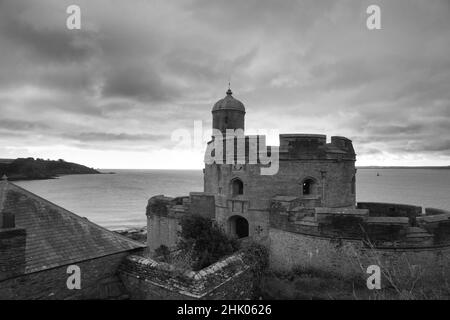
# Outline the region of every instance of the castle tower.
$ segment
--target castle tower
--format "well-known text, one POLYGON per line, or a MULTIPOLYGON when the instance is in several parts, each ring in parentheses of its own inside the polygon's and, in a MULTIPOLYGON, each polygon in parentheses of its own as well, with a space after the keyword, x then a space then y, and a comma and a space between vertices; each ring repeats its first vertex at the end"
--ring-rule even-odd
POLYGON ((245 108, 242 102, 238 100, 233 97, 231 89, 226 92, 226 97, 222 99, 215 103, 212 110, 213 120, 213 129, 217 129, 221 131, 224 136, 227 129, 234 129, 232 130, 240 129, 244 130, 245 118, 245 108))

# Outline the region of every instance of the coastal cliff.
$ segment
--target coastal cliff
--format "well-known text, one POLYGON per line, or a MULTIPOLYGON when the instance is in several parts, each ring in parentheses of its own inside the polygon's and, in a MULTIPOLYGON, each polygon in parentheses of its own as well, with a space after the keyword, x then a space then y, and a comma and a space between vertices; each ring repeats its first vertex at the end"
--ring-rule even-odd
POLYGON ((49 160, 29 158, 19 158, 17 159, 4 159, 0 161, 0 176, 7 175, 9 180, 13 181, 16 180, 28 180, 51 179, 61 175, 78 174, 100 174, 100 172, 94 169, 78 164, 65 161, 61 159, 57 160, 49 160))

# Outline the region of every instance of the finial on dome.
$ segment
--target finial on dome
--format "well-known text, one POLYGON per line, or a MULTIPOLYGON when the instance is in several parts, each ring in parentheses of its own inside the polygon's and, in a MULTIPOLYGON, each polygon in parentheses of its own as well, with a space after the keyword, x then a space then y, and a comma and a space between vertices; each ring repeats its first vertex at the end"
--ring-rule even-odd
POLYGON ((231 86, 231 81, 229 81, 228 84, 228 89, 226 93, 227 95, 231 96, 232 95, 231 86))

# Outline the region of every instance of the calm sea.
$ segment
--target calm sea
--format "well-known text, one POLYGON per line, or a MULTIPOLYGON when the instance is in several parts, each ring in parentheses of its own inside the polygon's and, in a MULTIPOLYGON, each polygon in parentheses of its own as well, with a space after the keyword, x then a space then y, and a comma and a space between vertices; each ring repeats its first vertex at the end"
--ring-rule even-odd
MULTIPOLYGON (((138 227, 146 224, 145 209, 149 197, 160 194, 171 196, 187 195, 191 191, 203 191, 203 179, 201 170, 111 170, 117 174, 91 175, 70 175, 51 180, 27 181, 15 182, 20 186, 49 200, 75 213, 112 230, 130 227, 138 227)), ((450 170, 424 169, 359 169, 357 175, 357 201, 366 201, 402 203, 446 209, 450 210, 450 170)))

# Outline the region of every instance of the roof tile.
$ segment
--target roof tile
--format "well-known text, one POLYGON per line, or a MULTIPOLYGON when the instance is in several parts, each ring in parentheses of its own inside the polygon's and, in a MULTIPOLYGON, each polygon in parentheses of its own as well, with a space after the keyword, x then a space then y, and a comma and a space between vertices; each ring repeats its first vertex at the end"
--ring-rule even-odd
POLYGON ((26 190, 8 182, 0 182, 0 211, 7 210, 15 215, 16 227, 25 228, 27 233, 25 255, 25 273, 30 273, 73 263, 145 247, 144 245, 108 230, 52 203, 26 190))

